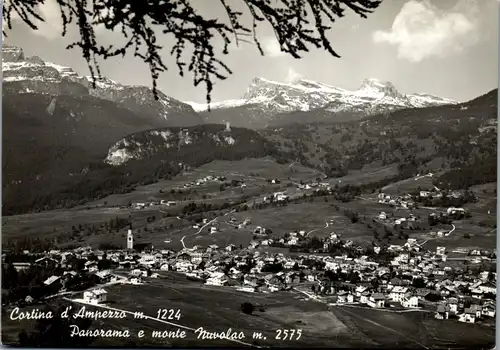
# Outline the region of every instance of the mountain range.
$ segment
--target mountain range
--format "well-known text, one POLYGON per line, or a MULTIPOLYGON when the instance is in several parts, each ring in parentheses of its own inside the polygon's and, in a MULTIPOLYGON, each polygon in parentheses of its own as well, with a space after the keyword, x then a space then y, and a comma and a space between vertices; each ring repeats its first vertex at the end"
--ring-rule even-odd
POLYGON ((466 104, 428 95, 402 95, 389 83, 366 79, 359 90, 353 92, 302 79, 286 85, 256 77, 242 100, 214 104, 211 111, 194 111, 200 108, 159 93, 159 100, 155 100, 150 88, 142 86, 126 86, 102 77, 93 88, 90 78, 78 74, 70 68, 43 61, 40 57, 26 57, 20 48, 3 46, 3 138, 2 177, 3 215, 70 207, 114 193, 130 192, 137 186, 173 176, 187 167, 195 167, 218 159, 235 160, 250 157, 270 156, 281 162, 298 162, 320 170, 333 177, 368 167, 413 164, 404 176, 417 171, 416 167, 439 168, 445 171, 470 169, 455 176, 459 186, 496 180, 496 135, 497 89, 466 104), (230 122, 230 128, 219 124, 230 122))
POLYGON ((415 94, 405 95, 400 93, 391 82, 385 82, 372 78, 364 80, 358 90, 350 91, 318 82, 303 79, 299 79, 289 83, 276 82, 262 78, 255 78, 250 85, 246 93, 241 99, 218 102, 210 104, 210 112, 207 105, 190 103, 194 109, 203 114, 206 122, 213 123, 223 123, 228 122, 232 125, 257 129, 296 123, 332 122, 356 120, 372 115, 400 109, 456 104, 456 101, 427 94, 415 94))
POLYGON ((104 77, 99 78, 93 86, 91 77, 78 75, 73 69, 42 60, 39 56, 25 57, 23 50, 19 47, 3 46, 2 53, 3 91, 12 94, 42 94, 54 96, 67 95, 78 98, 87 96, 114 102, 119 107, 128 109, 141 118, 145 119, 148 124, 159 126, 185 126, 202 124, 204 120, 194 111, 191 106, 166 95, 162 91, 158 92, 158 100, 155 99, 152 89, 144 86, 128 86, 120 84, 104 77))

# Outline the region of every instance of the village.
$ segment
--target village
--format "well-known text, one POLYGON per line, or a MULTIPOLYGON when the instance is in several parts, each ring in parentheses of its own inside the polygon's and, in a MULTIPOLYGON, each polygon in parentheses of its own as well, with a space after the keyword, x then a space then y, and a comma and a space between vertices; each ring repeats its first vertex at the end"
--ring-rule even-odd
MULTIPOLYGON (((4 299, 4 304, 10 300, 13 305, 32 304, 44 299, 84 292, 82 302, 101 305, 111 298, 106 290, 106 285, 120 283, 140 285, 151 279, 162 278, 162 273, 180 273, 190 279, 221 288, 235 288, 242 292, 259 293, 270 293, 287 290, 302 293, 306 298, 333 305, 354 305, 361 307, 394 310, 408 309, 434 313, 436 318, 444 320, 453 319, 465 323, 490 322, 496 315, 496 273, 467 267, 463 269, 446 266, 447 247, 438 247, 434 252, 422 250, 414 239, 408 239, 404 246, 374 247, 353 247, 351 240, 343 241, 340 234, 333 233, 325 239, 313 238, 312 253, 297 253, 290 257, 280 253, 270 253, 258 249, 270 243, 263 237, 252 241, 248 247, 237 247, 233 244, 223 247, 212 245, 206 247, 196 246, 175 252, 171 250, 147 250, 136 253, 133 248, 133 233, 130 229, 127 236, 127 249, 115 251, 102 251, 84 247, 69 251, 50 251, 30 262, 10 262, 17 273, 30 269, 33 265, 60 272, 43 280, 44 290, 15 301, 11 298, 4 299), (341 254, 332 256, 332 247, 341 254)), ((292 246, 309 241, 302 231, 290 233, 280 241, 292 246)), ((495 259, 496 251, 481 251, 471 250, 470 254, 481 261, 491 261, 495 259)), ((30 252, 25 252, 26 257, 30 257, 30 252)))
MULTIPOLYGON (((243 295, 269 295, 288 293, 304 301, 323 304, 330 308, 356 308, 391 313, 421 312, 441 322, 457 322, 494 327, 496 312, 496 250, 466 249, 446 246, 446 238, 454 235, 455 227, 452 222, 471 216, 460 204, 467 202, 468 193, 454 192, 444 194, 437 187, 429 191, 417 190, 400 196, 379 191, 361 198, 385 210, 369 217, 351 210, 341 210, 334 203, 328 207, 349 222, 361 224, 374 229, 371 243, 357 241, 327 218, 320 235, 311 234, 317 229, 278 230, 270 228, 251 212, 271 206, 283 206, 335 193, 336 189, 333 185, 316 180, 293 183, 284 179, 268 178, 266 182, 277 187, 270 193, 261 193, 257 200, 234 203, 214 218, 207 215, 191 215, 182 209, 181 201, 171 198, 139 201, 130 204, 129 209, 142 211, 152 207, 170 207, 167 216, 177 220, 183 217, 189 224, 184 228, 181 249, 168 248, 172 236, 157 248, 151 244, 136 242, 137 230, 129 228, 124 235, 121 249, 117 247, 107 249, 84 245, 71 249, 54 249, 42 253, 2 251, 5 284, 1 306, 6 310, 36 306, 61 297, 72 302, 106 308, 115 301, 116 285, 129 285, 137 290, 162 281, 177 281, 181 278, 199 288, 230 290, 243 295), (248 244, 232 244, 223 238, 227 231, 251 235, 248 244), (196 238, 209 238, 218 244, 196 244, 196 238), (425 218, 415 210, 423 205, 427 206, 425 218), (248 204, 249 209, 238 214, 238 208, 248 204), (194 240, 188 248, 184 240, 192 236, 194 240), (430 247, 428 241, 440 240, 439 245, 430 247), (375 229, 377 225, 381 230, 380 236, 375 229)), ((202 187, 207 185, 247 189, 244 180, 229 180, 224 176, 211 175, 177 186, 176 191, 202 187)))

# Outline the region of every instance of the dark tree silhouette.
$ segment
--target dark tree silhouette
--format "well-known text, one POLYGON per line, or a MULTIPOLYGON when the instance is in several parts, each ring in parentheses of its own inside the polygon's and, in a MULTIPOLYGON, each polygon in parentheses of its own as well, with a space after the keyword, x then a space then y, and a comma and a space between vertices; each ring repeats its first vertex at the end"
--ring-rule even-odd
MULTIPOLYGON (((149 67, 152 79, 154 93, 157 98, 157 80, 160 73, 168 69, 161 58, 160 51, 163 47, 158 44, 158 33, 175 38, 175 42, 170 49, 170 54, 174 56, 181 76, 187 71, 192 72, 195 86, 201 83, 206 85, 208 104, 213 86, 213 78, 223 80, 233 72, 224 64, 220 57, 229 53, 230 44, 234 42, 238 47, 241 42, 254 44, 262 55, 265 55, 256 32, 259 25, 266 22, 271 25, 282 51, 296 58, 301 58, 301 54, 309 51, 309 47, 324 49, 334 57, 340 57, 333 49, 326 35, 331 28, 329 25, 345 15, 345 10, 350 10, 364 18, 381 4, 381 0, 241 0, 241 6, 229 5, 227 0, 218 0, 227 15, 225 19, 204 18, 188 0, 153 0, 143 1, 121 0, 56 0, 61 12, 62 36, 66 35, 69 26, 72 22, 79 28, 80 36, 79 40, 68 45, 68 49, 79 47, 86 60, 95 86, 96 79, 101 77, 97 58, 105 59, 126 54, 132 51, 134 56, 141 58, 149 67), (102 24, 106 29, 123 35, 125 42, 121 47, 110 46, 104 47, 97 42, 94 28, 102 24), (221 52, 216 52, 215 40, 222 39, 223 45, 221 52), (251 26, 243 23, 244 12, 252 17, 251 26), (191 55, 186 55, 186 48, 193 48, 191 55)), ((3 6, 3 17, 8 29, 12 29, 12 17, 14 13, 33 30, 38 30, 37 24, 45 20, 38 12, 38 6, 44 4, 45 0, 5 0, 3 6)), ((3 34, 8 35, 4 29, 3 34)))
POLYGON ((248 302, 243 302, 240 307, 242 312, 246 314, 252 314, 254 310, 254 305, 248 302))

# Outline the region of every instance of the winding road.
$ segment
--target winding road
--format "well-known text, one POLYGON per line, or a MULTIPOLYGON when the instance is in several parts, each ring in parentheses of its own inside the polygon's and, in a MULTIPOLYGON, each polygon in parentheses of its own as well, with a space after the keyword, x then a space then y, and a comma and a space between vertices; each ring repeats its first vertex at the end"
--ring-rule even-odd
POLYGON ((188 249, 187 248, 184 242, 184 239, 188 237, 193 236, 200 234, 203 230, 205 228, 211 224, 215 222, 220 218, 224 216, 226 216, 235 212, 237 210, 233 210, 221 216, 215 218, 208 222, 200 228, 197 232, 183 236, 180 240, 181 243, 184 249, 188 249))

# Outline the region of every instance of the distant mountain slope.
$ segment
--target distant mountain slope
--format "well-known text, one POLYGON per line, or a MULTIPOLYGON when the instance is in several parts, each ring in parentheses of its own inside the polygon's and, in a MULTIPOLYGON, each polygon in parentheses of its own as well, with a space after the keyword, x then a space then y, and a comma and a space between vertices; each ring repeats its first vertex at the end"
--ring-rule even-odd
POLYGON ((111 194, 130 191, 138 184, 150 183, 159 179, 175 175, 185 166, 198 166, 216 159, 230 160, 248 157, 260 157, 276 154, 274 147, 264 138, 254 131, 236 128, 228 132, 222 125, 202 125, 190 127, 178 127, 160 128, 145 124, 145 120, 109 101, 103 101, 93 97, 74 97, 67 95, 57 97, 52 115, 46 110, 51 101, 49 96, 40 94, 7 94, 10 103, 4 104, 3 151, 3 215, 68 207, 111 194), (145 130, 140 132, 134 132, 139 129, 145 130))
POLYGON ((44 61, 38 57, 25 57, 23 50, 17 47, 3 46, 2 54, 3 91, 11 93, 28 93, 32 92, 53 95, 91 96, 115 102, 121 107, 131 110, 138 116, 160 125, 167 126, 185 126, 203 124, 203 120, 199 114, 195 112, 191 106, 159 92, 159 99, 155 100, 151 89, 144 86, 125 86, 104 77, 97 82, 93 89, 90 77, 80 76, 70 68, 44 61))
MULTIPOLYGON (((419 108, 440 105, 455 104, 455 101, 426 94, 420 94, 404 95, 398 92, 392 83, 380 81, 376 79, 365 79, 359 89, 355 91, 350 91, 321 83, 302 79, 289 83, 281 83, 261 78, 255 78, 242 99, 218 102, 210 105, 211 111, 201 112, 207 122, 222 123, 229 122, 233 125, 248 127, 257 129, 269 126, 284 125, 294 123, 327 122, 355 120, 378 113, 407 108, 419 108)), ((199 112, 208 107, 197 104, 192 104, 199 112)))
POLYGON ((438 181, 444 186, 455 187, 464 187, 479 183, 496 181, 497 133, 497 100, 498 90, 497 89, 466 103, 423 108, 398 110, 377 115, 358 121, 328 124, 323 123, 303 125, 298 124, 259 131, 273 142, 278 149, 305 165, 322 169, 327 174, 333 176, 341 176, 354 169, 361 169, 366 166, 382 166, 390 164, 398 165, 400 170, 411 176, 428 171, 446 170, 455 169, 453 178, 444 178, 438 181), (464 174, 465 170, 469 177, 461 175, 459 179, 457 174, 464 174), (476 174, 465 169, 477 169, 476 174))
POLYGON ((128 135, 114 144, 109 150, 105 160, 107 164, 117 167, 132 161, 148 159, 175 160, 190 166, 197 166, 211 161, 215 159, 225 159, 230 160, 245 157, 253 158, 275 153, 273 146, 264 138, 257 133, 247 129, 239 128, 233 128, 227 132, 224 127, 214 124, 201 125, 189 128, 170 128, 156 129, 128 135))

